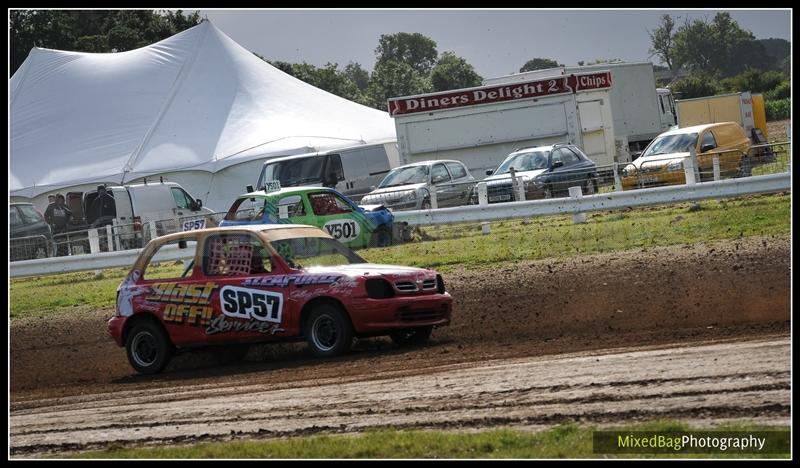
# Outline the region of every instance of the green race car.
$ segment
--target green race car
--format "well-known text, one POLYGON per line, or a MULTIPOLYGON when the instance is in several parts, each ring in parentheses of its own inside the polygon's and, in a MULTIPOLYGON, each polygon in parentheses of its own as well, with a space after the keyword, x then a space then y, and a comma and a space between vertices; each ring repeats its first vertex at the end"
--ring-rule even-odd
POLYGON ((274 190, 260 190, 240 195, 233 203, 220 226, 230 226, 250 224, 304 224, 322 228, 334 238, 352 248, 375 246, 386 246, 391 244, 394 215, 382 205, 360 206, 334 189, 321 187, 290 187, 274 190))

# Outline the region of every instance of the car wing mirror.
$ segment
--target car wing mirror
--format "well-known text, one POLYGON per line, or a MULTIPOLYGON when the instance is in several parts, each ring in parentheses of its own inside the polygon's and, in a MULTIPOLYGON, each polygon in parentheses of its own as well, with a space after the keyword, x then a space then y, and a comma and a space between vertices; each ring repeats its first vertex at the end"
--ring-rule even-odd
POLYGON ((714 145, 710 144, 706 144, 701 147, 701 151, 700 152, 702 153, 713 150, 714 149, 714 145))
POLYGON ((554 161, 552 165, 552 169, 563 167, 564 165, 563 161, 554 161))
POLYGON ((486 170, 486 175, 488 176, 492 175, 494 171, 492 170, 486 170))
POLYGON ((180 240, 179 239, 178 244, 179 249, 186 249, 187 247, 187 241, 185 240, 180 240))

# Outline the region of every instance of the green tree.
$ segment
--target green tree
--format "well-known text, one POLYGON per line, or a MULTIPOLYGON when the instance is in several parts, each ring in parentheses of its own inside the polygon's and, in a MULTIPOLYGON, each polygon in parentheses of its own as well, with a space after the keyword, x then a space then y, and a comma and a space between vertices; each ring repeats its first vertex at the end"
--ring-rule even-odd
POLYGON ((520 73, 525 72, 558 67, 562 67, 563 65, 554 60, 546 58, 534 58, 529 60, 521 67, 519 71, 520 73))
POLYGON ((404 63, 423 76, 428 74, 436 63, 438 55, 436 42, 420 33, 409 33, 401 32, 396 34, 380 35, 379 44, 375 51, 377 59, 376 66, 389 62, 404 63))
POLYGON ((716 77, 730 77, 742 72, 748 67, 765 69, 770 66, 770 58, 761 42, 756 41, 752 33, 741 28, 726 11, 716 14, 711 22, 701 19, 687 20, 674 35, 674 60, 693 72, 702 71, 716 77))
POLYGON ((344 67, 343 74, 355 84, 361 92, 367 92, 370 77, 368 72, 362 68, 360 64, 356 62, 351 62, 344 67))
POLYGON ((40 47, 64 50, 91 52, 105 52, 129 50, 157 42, 200 23, 201 19, 198 13, 184 14, 181 10, 173 11, 129 10, 11 10, 9 15, 10 55, 10 74, 14 73, 24 61, 33 47, 40 47))
POLYGON ((482 83, 482 77, 476 73, 473 67, 464 59, 456 55, 452 52, 444 52, 439 59, 437 63, 433 68, 430 75, 431 84, 434 91, 441 91, 478 86, 482 83))
POLYGON ((724 80, 726 91, 733 92, 739 92, 750 91, 754 93, 763 93, 773 90, 785 81, 785 77, 781 72, 773 70, 765 71, 752 68, 748 68, 747 70, 731 78, 724 80))
POLYGON ((674 33, 675 23, 671 16, 666 14, 661 16, 660 25, 653 31, 648 31, 651 41, 652 46, 649 50, 650 58, 657 56, 667 67, 673 75, 676 68, 674 53, 674 33))
POLYGON ((368 94, 370 105, 381 110, 387 110, 387 99, 394 97, 427 93, 431 91, 431 84, 427 77, 405 62, 389 61, 382 61, 377 63, 371 77, 368 89, 368 94))
POLYGON ((698 97, 712 96, 720 93, 721 89, 715 79, 707 74, 702 72, 696 72, 689 76, 676 81, 671 88, 672 92, 680 99, 688 99, 698 97))

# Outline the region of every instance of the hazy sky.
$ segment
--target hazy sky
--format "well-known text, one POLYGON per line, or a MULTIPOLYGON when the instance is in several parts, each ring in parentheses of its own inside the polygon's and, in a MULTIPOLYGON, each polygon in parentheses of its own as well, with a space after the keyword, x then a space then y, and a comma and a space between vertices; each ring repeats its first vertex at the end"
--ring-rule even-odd
MULTIPOLYGON (((267 58, 293 62, 306 62, 319 66, 329 62, 338 63, 342 67, 352 60, 371 72, 375 59, 375 49, 381 34, 401 32, 420 32, 436 41, 439 53, 452 51, 466 59, 484 78, 515 72, 530 58, 539 57, 551 58, 568 65, 600 58, 617 58, 627 61, 647 61, 650 41, 647 31, 657 28, 661 14, 671 14, 680 25, 686 17, 712 19, 717 10, 472 10, 398 10, 394 11, 344 10, 201 10, 201 15, 205 16, 239 44, 267 58)), ((791 40, 791 10, 728 10, 741 27, 750 31, 758 38, 779 38, 791 40)))

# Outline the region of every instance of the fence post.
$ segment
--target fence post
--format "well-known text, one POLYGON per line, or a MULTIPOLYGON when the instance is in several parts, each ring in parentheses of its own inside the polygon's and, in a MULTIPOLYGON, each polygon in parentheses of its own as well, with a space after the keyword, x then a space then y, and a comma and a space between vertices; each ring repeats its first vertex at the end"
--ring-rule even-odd
POLYGON ((99 241, 99 235, 97 229, 90 229, 88 232, 88 236, 90 248, 90 253, 93 254, 100 252, 99 241))
POLYGON ((615 191, 622 191, 623 189, 621 182, 620 176, 619 175, 619 171, 618 167, 619 163, 615 161, 613 165, 614 183, 615 187, 615 191))
POLYGON ((157 231, 155 221, 150 220, 148 223, 150 235, 150 240, 152 240, 159 236, 157 236, 157 231))
POLYGON ((686 183, 688 185, 693 185, 696 183, 695 172, 696 166, 695 168, 696 154, 694 148, 690 148, 690 156, 684 160, 684 168, 686 183))
POLYGON ((715 154, 712 158, 713 170, 713 175, 714 181, 716 181, 720 180, 721 176, 720 171, 720 167, 719 156, 715 154))
POLYGON ((518 195, 519 195, 518 187, 518 183, 516 175, 516 171, 513 165, 510 169, 510 175, 512 186, 512 194, 513 198, 515 201, 519 201, 518 195))
POLYGON ((112 225, 105 225, 107 240, 107 248, 109 252, 115 250, 114 246, 114 242, 113 231, 112 225))
MULTIPOLYGON (((487 186, 485 182, 479 182, 476 186, 478 193, 478 201, 480 206, 488 206, 488 193, 487 186)), ((482 222, 481 225, 483 234, 486 235, 491 232, 490 226, 488 222, 482 222)))
MULTIPOLYGON (((572 199, 577 201, 578 199, 582 198, 582 187, 578 186, 569 187, 569 194, 572 199)), ((586 223, 586 213, 577 213, 573 215, 573 222, 576 224, 586 223)))
POLYGON ((431 185, 430 196, 430 201, 431 209, 438 209, 438 203, 436 187, 437 186, 431 185))

